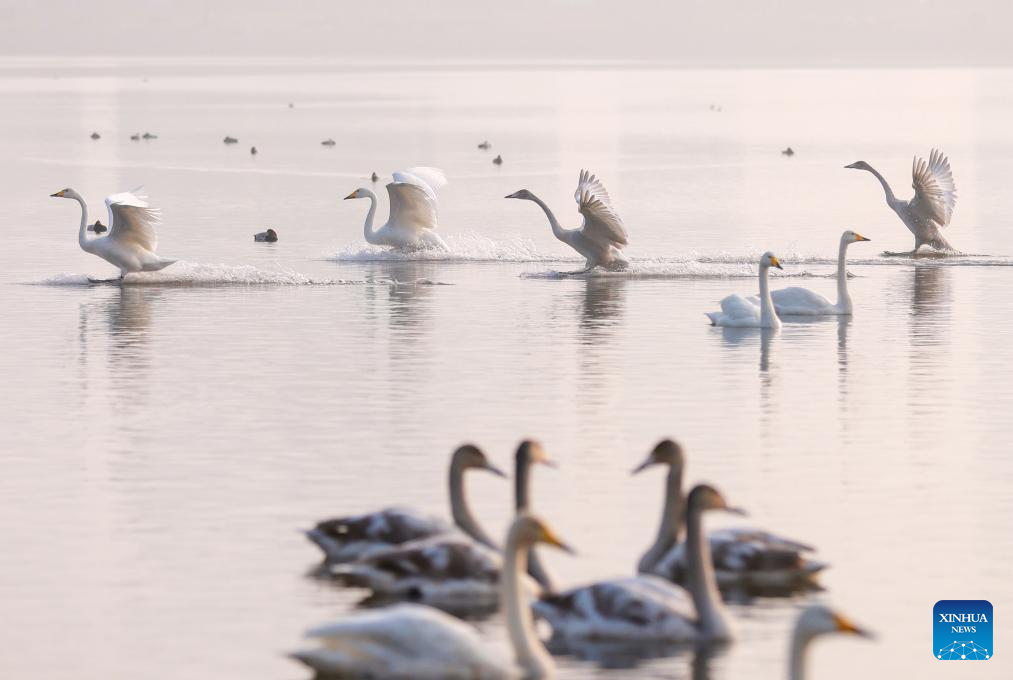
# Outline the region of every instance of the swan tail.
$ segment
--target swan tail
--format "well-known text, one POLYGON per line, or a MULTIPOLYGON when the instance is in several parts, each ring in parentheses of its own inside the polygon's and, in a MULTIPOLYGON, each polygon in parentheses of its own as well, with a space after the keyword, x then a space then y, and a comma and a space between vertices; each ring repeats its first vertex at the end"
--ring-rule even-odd
POLYGON ((712 326, 716 326, 718 322, 719 317, 719 313, 705 313, 705 316, 707 316, 712 326))

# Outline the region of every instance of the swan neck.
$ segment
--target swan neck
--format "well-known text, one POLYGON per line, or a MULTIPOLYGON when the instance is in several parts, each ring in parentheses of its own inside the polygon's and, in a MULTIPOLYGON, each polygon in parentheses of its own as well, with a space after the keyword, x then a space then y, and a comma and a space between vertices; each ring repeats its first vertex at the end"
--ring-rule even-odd
POLYGON ((768 265, 762 263, 759 273, 759 291, 761 310, 761 326, 765 328, 776 328, 780 326, 780 321, 778 317, 770 294, 768 277, 769 269, 768 265))
POLYGON ((885 178, 875 169, 870 166, 867 170, 871 173, 880 181, 885 193, 886 201, 891 208, 898 202, 890 186, 885 178))
POLYGON ((638 571, 642 573, 650 573, 663 557, 678 544, 679 534, 683 520, 683 512, 684 500, 682 490, 682 477, 683 471, 681 465, 675 465, 670 467, 666 480, 664 501, 661 520, 655 542, 643 556, 638 566, 638 571))
MULTIPOLYGON (((529 500, 532 462, 527 456, 517 455, 515 469, 515 507, 517 514, 530 509, 529 500)), ((555 591, 554 581, 549 573, 540 560, 537 552, 533 549, 529 549, 527 557, 527 573, 540 584, 545 591, 550 592, 555 591)))
POLYGON ((690 507, 688 511, 687 526, 687 549, 689 570, 687 584, 697 612, 702 637, 706 639, 730 639, 730 629, 724 614, 713 565, 709 541, 704 534, 702 524, 702 511, 698 508, 690 507))
POLYGON ((848 242, 842 239, 839 250, 837 278, 837 296, 838 294, 837 306, 849 314, 852 309, 852 302, 848 292, 847 283, 846 256, 848 246, 848 242))
POLYGON ((88 216, 87 206, 83 198, 77 197, 74 199, 81 205, 81 219, 79 229, 79 244, 82 249, 88 250, 89 240, 87 236, 88 216))
POLYGON ((376 244, 375 233, 373 229, 374 220, 378 202, 376 194, 370 190, 366 190, 366 194, 370 201, 370 207, 366 216, 363 229, 364 233, 364 237, 367 242, 372 244, 376 244))
POLYGON ((498 548, 474 517, 467 501, 464 485, 464 469, 456 461, 451 465, 449 477, 449 485, 452 515, 455 523, 463 532, 478 542, 494 550, 498 550, 498 548))
POLYGON ((789 656, 789 676, 790 680, 804 680, 806 676, 806 650, 811 637, 801 630, 797 628, 794 632, 792 637, 789 656))
POLYGON ((551 210, 546 203, 536 196, 532 195, 531 200, 541 207, 548 219, 553 233, 556 238, 566 243, 569 243, 567 236, 569 231, 562 227, 551 210))
POLYGON ((505 614, 507 627, 517 663, 523 671, 525 678, 539 679, 551 676, 554 666, 553 662, 537 636, 534 622, 523 581, 530 546, 521 542, 512 530, 507 540, 501 584, 501 606, 505 614))

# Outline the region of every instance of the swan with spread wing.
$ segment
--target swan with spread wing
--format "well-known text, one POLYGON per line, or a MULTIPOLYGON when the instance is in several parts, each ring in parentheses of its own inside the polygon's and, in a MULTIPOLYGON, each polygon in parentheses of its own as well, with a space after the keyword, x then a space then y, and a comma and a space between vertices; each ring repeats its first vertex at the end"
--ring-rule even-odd
POLYGON ((938 250, 954 250, 942 234, 942 229, 949 225, 956 202, 956 189, 948 158, 937 149, 931 149, 929 161, 914 156, 912 167, 912 186, 915 191, 914 197, 909 200, 897 199, 884 176, 864 161, 858 161, 844 167, 868 171, 874 175, 883 187, 887 204, 894 211, 915 237, 914 251, 927 244, 938 250))
POLYGON ((449 251, 448 246, 435 231, 437 227, 438 205, 436 191, 447 183, 444 173, 437 168, 425 167, 416 167, 393 172, 393 182, 387 184, 390 206, 388 222, 374 231, 373 225, 378 202, 376 194, 370 188, 360 187, 347 196, 344 200, 366 198, 370 199, 370 206, 364 225, 364 237, 369 244, 387 246, 401 250, 431 249, 449 251))
POLYGON ((110 195, 105 200, 109 215, 109 232, 103 236, 88 238, 88 212, 85 199, 73 189, 68 188, 50 195, 54 197, 75 200, 80 204, 82 213, 79 231, 79 244, 82 250, 100 257, 120 269, 120 280, 128 273, 157 271, 177 262, 173 259, 163 258, 156 254, 158 239, 155 227, 159 220, 159 211, 149 205, 144 198, 129 191, 110 195))
POLYGON ((505 197, 533 201, 545 212, 555 237, 575 250, 587 259, 584 270, 569 273, 578 274, 587 272, 599 266, 608 269, 624 269, 629 265, 622 251, 628 244, 628 235, 622 220, 612 205, 608 192, 600 181, 587 170, 581 170, 574 199, 583 218, 582 227, 575 229, 564 229, 547 204, 525 188, 505 197))

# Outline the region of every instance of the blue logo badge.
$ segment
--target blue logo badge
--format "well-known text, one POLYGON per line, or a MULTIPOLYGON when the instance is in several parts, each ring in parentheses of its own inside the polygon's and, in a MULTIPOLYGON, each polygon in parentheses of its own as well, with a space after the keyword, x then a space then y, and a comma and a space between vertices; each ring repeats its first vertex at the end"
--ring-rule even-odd
POLYGON ((933 626, 934 656, 940 660, 989 660, 993 654, 993 608, 991 603, 985 600, 941 600, 936 603, 933 609, 933 626))

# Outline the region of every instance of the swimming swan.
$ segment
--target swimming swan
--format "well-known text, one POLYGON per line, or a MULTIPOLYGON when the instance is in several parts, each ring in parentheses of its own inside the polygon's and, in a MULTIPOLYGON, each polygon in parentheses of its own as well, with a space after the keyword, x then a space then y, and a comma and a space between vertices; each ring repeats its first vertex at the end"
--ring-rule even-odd
POLYGON ((162 258, 156 254, 158 239, 155 226, 159 221, 159 210, 150 207, 146 201, 130 192, 113 194, 104 199, 109 213, 109 233, 103 236, 87 238, 88 218, 87 206, 83 198, 73 189, 68 188, 50 195, 54 197, 75 200, 80 204, 82 213, 79 231, 79 244, 82 250, 97 256, 120 269, 120 280, 128 273, 157 271, 177 262, 173 259, 162 258))
MULTIPOLYGON (((755 529, 734 528, 712 531, 708 537, 717 582, 720 587, 743 587, 765 592, 779 592, 812 586, 815 575, 828 565, 805 558, 804 553, 814 551, 810 546, 755 529)), ((645 461, 632 471, 634 475, 656 465, 667 466, 664 507, 656 539, 637 564, 638 573, 656 575, 682 584, 688 581, 690 564, 687 545, 680 542, 684 505, 682 483, 685 461, 682 447, 670 440, 663 440, 656 445, 645 461)))
MULTIPOLYGON (((386 550, 412 541, 453 533, 452 529, 446 522, 410 510, 398 508, 387 508, 376 512, 322 521, 306 533, 307 537, 324 551, 328 563, 342 563, 361 558, 371 553, 386 550)), ((457 527, 474 540, 495 550, 495 544, 481 528, 471 512, 466 497, 464 486, 464 473, 471 469, 485 470, 501 477, 507 476, 491 463, 478 447, 466 443, 452 454, 449 470, 449 488, 451 513, 457 527)))
POLYGON ((842 633, 855 635, 870 639, 874 637, 869 631, 858 626, 840 614, 823 605, 815 605, 805 608, 798 618, 792 634, 789 658, 789 680, 806 680, 806 656, 809 644, 817 637, 831 633, 842 633))
POLYGON ((956 189, 947 156, 935 149, 931 149, 929 162, 917 157, 913 158, 912 173, 915 196, 907 201, 896 198, 885 178, 865 161, 858 161, 844 167, 850 169, 865 170, 873 174, 880 182, 884 190, 887 204, 898 216, 915 237, 914 251, 927 244, 939 250, 954 250, 943 236, 941 230, 949 225, 956 202, 956 189))
POLYGON ((545 212, 555 237, 575 250, 587 259, 585 268, 572 274, 586 273, 598 266, 606 268, 624 268, 629 265, 621 250, 628 244, 628 236, 622 221, 614 209, 607 191, 598 179, 587 171, 581 170, 575 196, 579 212, 583 217, 583 225, 578 229, 563 229, 546 203, 526 189, 510 194, 506 198, 529 200, 537 204, 545 212))
POLYGON ((759 306, 739 294, 730 295, 721 300, 721 312, 705 313, 713 326, 738 327, 781 328, 781 322, 776 312, 770 295, 768 279, 768 271, 771 266, 783 269, 775 255, 769 251, 759 258, 759 306))
POLYGON ((442 238, 434 231, 437 227, 437 201, 436 190, 447 183, 444 173, 436 168, 417 167, 393 172, 394 181, 386 185, 389 194, 390 208, 388 222, 374 232, 373 224, 377 206, 377 195, 371 190, 362 186, 348 195, 345 200, 363 198, 370 199, 370 207, 364 225, 364 238, 370 244, 388 246, 403 250, 428 249, 450 250, 442 238))
POLYGON ((536 615, 545 619, 552 627, 554 636, 563 639, 604 639, 630 641, 727 641, 733 637, 732 628, 721 601, 711 560, 710 547, 703 533, 702 516, 705 511, 719 509, 742 514, 741 510, 729 507, 722 495, 714 488, 706 485, 698 485, 690 492, 687 502, 687 520, 690 567, 686 590, 655 576, 647 575, 600 582, 570 590, 557 595, 544 595, 532 605, 536 615))
POLYGON ((321 647, 297 652, 291 655, 322 676, 365 677, 429 680, 511 680, 518 679, 541 680, 553 676, 555 664, 537 636, 524 582, 524 568, 530 548, 539 542, 572 552, 543 521, 523 512, 513 522, 507 536, 503 574, 499 593, 514 656, 513 662, 495 654, 471 626, 453 617, 423 605, 407 604, 351 615, 336 622, 311 629, 306 635, 320 640, 321 647))

